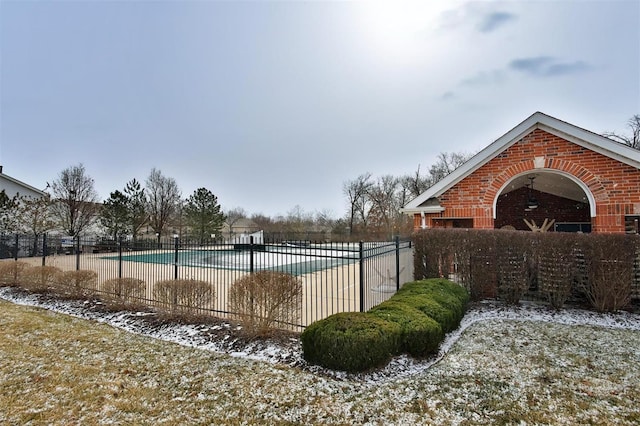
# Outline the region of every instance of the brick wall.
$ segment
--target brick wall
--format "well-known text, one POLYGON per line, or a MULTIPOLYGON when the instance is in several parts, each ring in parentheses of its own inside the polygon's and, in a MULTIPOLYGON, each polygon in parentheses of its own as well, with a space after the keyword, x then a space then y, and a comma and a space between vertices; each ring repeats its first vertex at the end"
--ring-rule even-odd
MULTIPOLYGON (((506 220, 519 222, 512 218, 506 219, 499 217, 494 224, 492 209, 493 202, 501 187, 515 176, 526 172, 545 173, 560 171, 570 174, 582 181, 589 189, 596 201, 596 216, 592 221, 592 232, 624 232, 624 215, 640 215, 640 170, 580 146, 537 128, 439 197, 440 205, 446 209, 443 213, 426 215, 428 228, 433 226, 432 219, 439 217, 473 217, 473 228, 492 228, 497 227, 506 220), (543 157, 543 168, 536 168, 534 162, 536 157, 543 157)), ((421 216, 417 215, 413 222, 419 226, 421 216)), ((502 214, 500 208, 497 213, 502 214)), ((542 195, 538 194, 541 201, 542 195)))

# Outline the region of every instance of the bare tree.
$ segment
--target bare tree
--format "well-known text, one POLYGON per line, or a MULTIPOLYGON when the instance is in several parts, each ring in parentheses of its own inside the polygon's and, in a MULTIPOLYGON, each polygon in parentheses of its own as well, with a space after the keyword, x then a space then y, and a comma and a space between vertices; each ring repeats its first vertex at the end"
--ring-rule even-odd
POLYGON ((160 170, 153 168, 149 176, 146 181, 146 194, 147 210, 149 214, 149 223, 159 239, 164 232, 169 221, 176 212, 181 197, 181 193, 176 182, 173 178, 163 176, 160 170))
POLYGON ((80 164, 63 170, 53 182, 49 184, 52 192, 53 198, 51 209, 52 216, 59 226, 69 235, 75 237, 92 225, 96 219, 100 206, 98 199, 98 195, 94 188, 94 180, 87 174, 83 165, 80 164))
POLYGON ((356 218, 359 217, 362 222, 364 227, 366 227, 368 213, 370 209, 370 200, 368 196, 368 192, 372 185, 370 173, 366 173, 359 176, 354 180, 345 182, 343 185, 343 191, 349 203, 349 233, 353 235, 356 218))
POLYGON ((472 155, 463 152, 455 153, 451 153, 443 152, 438 155, 436 163, 431 166, 430 171, 430 186, 436 183, 452 172, 468 160, 472 155))
POLYGON ((407 232, 411 225, 406 217, 401 214, 400 210, 409 200, 418 196, 431 186, 446 176, 468 160, 473 154, 444 152, 438 155, 436 163, 431 166, 427 175, 421 175, 419 166, 414 174, 408 175, 398 178, 390 175, 382 176, 374 182, 370 173, 362 174, 352 181, 348 181, 343 184, 343 191, 349 203, 349 211, 347 218, 349 234, 353 235, 355 227, 360 225, 363 231, 370 233, 374 232, 381 236, 388 237, 395 233, 407 232))
POLYGON ((420 164, 415 173, 410 175, 406 175, 400 178, 399 182, 402 187, 407 193, 407 198, 414 198, 418 196, 431 186, 431 179, 428 175, 423 177, 420 172, 420 164))
POLYGON ((371 215, 371 220, 375 222, 377 227, 384 231, 385 237, 391 237, 400 215, 400 210, 402 206, 399 195, 403 193, 399 183, 399 179, 391 175, 386 175, 379 178, 369 189, 368 195, 372 203, 371 215))
POLYGON ((603 133, 603 136, 613 140, 620 143, 624 144, 634 149, 640 150, 640 114, 636 114, 627 121, 627 126, 631 131, 630 135, 623 135, 613 132, 607 132, 603 133))
POLYGON ((243 208, 237 207, 228 211, 226 215, 226 222, 229 227, 229 240, 231 240, 234 235, 233 228, 239 220, 248 217, 246 212, 243 208))
POLYGON ((298 236, 302 236, 305 232, 310 230, 313 226, 313 214, 305 212, 302 206, 296 205, 288 212, 284 221, 285 227, 288 232, 294 235, 298 236))

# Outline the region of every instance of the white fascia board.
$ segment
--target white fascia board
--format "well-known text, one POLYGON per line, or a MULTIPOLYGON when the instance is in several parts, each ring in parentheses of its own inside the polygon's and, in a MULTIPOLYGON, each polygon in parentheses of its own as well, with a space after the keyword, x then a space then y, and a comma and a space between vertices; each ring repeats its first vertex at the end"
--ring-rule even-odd
POLYGON ((419 208, 420 204, 431 198, 437 197, 441 195, 453 186, 471 174, 476 170, 488 162, 533 129, 537 121, 537 115, 542 113, 535 113, 527 119, 498 139, 486 147, 458 168, 428 189, 406 205, 405 209, 419 208))
POLYGON ((440 213, 446 210, 444 209, 446 208, 439 206, 425 206, 427 207, 409 208, 405 208, 401 209, 401 212, 405 214, 410 215, 421 213, 440 213))
POLYGON ((630 166, 640 169, 640 151, 634 149, 623 144, 619 143, 607 138, 550 117, 549 118, 557 121, 552 127, 542 121, 538 127, 542 130, 567 140, 578 145, 630 166))

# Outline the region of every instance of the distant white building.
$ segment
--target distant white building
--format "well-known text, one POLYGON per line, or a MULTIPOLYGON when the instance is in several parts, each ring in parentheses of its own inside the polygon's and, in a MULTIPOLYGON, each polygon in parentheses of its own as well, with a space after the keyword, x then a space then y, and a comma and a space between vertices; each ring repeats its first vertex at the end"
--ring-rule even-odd
POLYGON ((226 242, 237 242, 237 238, 243 238, 258 231, 259 231, 259 226, 252 220, 248 218, 241 218, 236 220, 232 223, 225 221, 221 229, 221 233, 224 238, 226 242))
POLYGON ((2 172, 2 166, 0 166, 0 191, 4 190, 6 195, 10 198, 12 198, 17 195, 35 198, 45 197, 49 195, 45 192, 7 175, 2 172))
POLYGON ((264 244, 264 233, 263 230, 249 234, 241 233, 235 235, 227 242, 233 244, 251 244, 249 243, 258 244, 264 244))

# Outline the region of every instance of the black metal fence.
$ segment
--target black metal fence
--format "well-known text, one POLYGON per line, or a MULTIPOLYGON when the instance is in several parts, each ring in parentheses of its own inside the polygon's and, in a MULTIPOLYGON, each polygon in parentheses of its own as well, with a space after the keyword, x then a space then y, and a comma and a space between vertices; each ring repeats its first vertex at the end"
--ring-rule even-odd
POLYGON ((194 243, 182 241, 178 238, 138 241, 118 241, 44 236, 0 235, 0 258, 26 261, 34 266, 46 265, 57 267, 63 271, 76 270, 93 270, 98 276, 96 288, 90 289, 98 294, 108 292, 105 282, 115 278, 134 278, 146 282, 146 292, 137 301, 156 306, 158 301, 154 299, 154 287, 157 282, 165 280, 190 279, 209 282, 216 297, 207 305, 199 307, 204 311, 221 317, 229 314, 229 289, 237 279, 261 270, 271 270, 283 272, 296 276, 303 284, 303 303, 296 328, 302 328, 317 320, 338 312, 365 311, 389 298, 406 282, 413 280, 413 253, 411 241, 369 242, 349 243, 315 242, 299 240, 266 242, 250 239, 247 244, 194 243))

